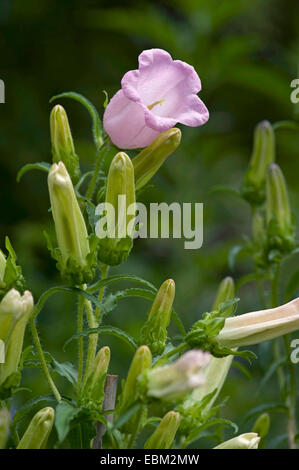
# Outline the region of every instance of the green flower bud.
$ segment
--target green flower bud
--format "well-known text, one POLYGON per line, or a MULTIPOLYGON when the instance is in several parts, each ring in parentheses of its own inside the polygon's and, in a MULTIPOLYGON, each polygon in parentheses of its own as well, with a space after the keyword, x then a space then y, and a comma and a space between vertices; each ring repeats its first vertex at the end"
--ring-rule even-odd
POLYGON ((93 363, 93 365, 85 386, 83 390, 83 397, 82 402, 90 404, 90 402, 95 405, 97 410, 101 411, 105 395, 104 388, 105 384, 106 376, 109 365, 110 359, 110 350, 107 346, 100 349, 97 354, 93 363))
POLYGON ((277 164, 271 164, 268 169, 267 175, 266 192, 267 190, 266 207, 267 235, 268 237, 268 250, 276 249, 282 252, 289 252, 294 248, 295 244, 294 236, 295 232, 294 226, 285 179, 281 170, 277 164))
POLYGON ((2 283, 3 283, 5 271, 6 265, 6 259, 2 251, 0 249, 0 287, 2 283))
MULTIPOLYGON (((228 301, 233 300, 235 293, 235 289, 234 282, 233 278, 228 276, 222 280, 219 286, 213 306, 212 310, 218 310, 221 304, 228 301)), ((232 311, 232 307, 231 306, 228 310, 227 308, 227 314, 232 311)))
POLYGON ((254 205, 263 203, 265 196, 265 188, 266 172, 269 165, 275 161, 275 135, 271 124, 267 121, 262 121, 255 127, 253 150, 248 170, 245 176, 242 189, 243 197, 249 202, 254 205))
POLYGON ((264 218, 261 214, 261 213, 256 211, 253 216, 252 223, 252 233, 253 241, 258 245, 263 245, 266 237, 265 224, 264 218))
POLYGON ((89 265, 90 257, 90 249, 86 225, 76 197, 72 182, 63 162, 59 162, 59 164, 54 163, 50 170, 48 178, 48 183, 52 212, 60 254, 60 256, 55 258, 58 260, 58 267, 62 273, 63 277, 70 278, 77 284, 81 284, 90 280, 93 276, 89 265))
MULTIPOLYGON (((140 395, 139 378, 143 372, 151 368, 152 364, 152 357, 151 352, 148 347, 143 345, 138 348, 135 354, 131 363, 127 378, 124 384, 117 408, 117 415, 119 416, 126 412, 127 409, 138 399, 140 395)), ((123 432, 132 433, 136 427, 136 416, 134 416, 126 422, 124 426, 123 432)))
POLYGON ((176 150, 180 143, 181 137, 181 131, 175 127, 170 130, 160 133, 156 139, 147 147, 142 150, 132 161, 134 167, 136 191, 140 189, 152 178, 162 165, 168 156, 176 150))
POLYGON ((5 408, 1 408, 3 409, 0 409, 0 449, 5 449, 9 433, 10 423, 10 415, 9 411, 5 408))
POLYGON ((250 432, 252 433, 248 433, 242 434, 234 438, 224 442, 213 448, 216 449, 257 449, 260 441, 260 438, 257 433, 256 433, 250 432))
POLYGON ((66 112, 62 106, 56 105, 52 110, 50 116, 50 125, 52 148, 53 162, 58 164, 61 160, 66 167, 69 174, 73 182, 76 183, 80 177, 79 162, 78 156, 76 155, 72 136, 66 112))
POLYGON ((0 384, 2 385, 10 377, 17 372, 22 350, 25 331, 28 321, 33 310, 33 298, 31 293, 27 290, 22 297, 19 292, 14 289, 11 289, 2 300, 0 304, 0 338, 5 344, 5 362, 0 365, 0 384))
POLYGON ((145 449, 171 449, 177 431, 180 423, 180 414, 174 411, 169 411, 162 419, 158 426, 154 432, 147 440, 144 446, 145 449))
POLYGON ((268 413, 263 413, 256 420, 252 429, 252 432, 256 433, 261 437, 259 438, 264 439, 267 435, 269 431, 270 427, 270 417, 268 413))
POLYGON ((175 284, 173 280, 169 279, 162 284, 156 296, 146 322, 141 331, 140 342, 149 346, 153 355, 162 354, 164 350, 167 336, 167 328, 169 324, 171 315, 173 300, 174 302, 175 290, 175 284))
POLYGON ((50 407, 46 407, 37 412, 32 419, 28 427, 18 445, 16 449, 46 449, 47 441, 51 432, 54 423, 55 413, 54 409, 50 407))
POLYGON ((109 265, 116 265, 121 263, 126 260, 133 245, 134 222, 136 209, 135 200, 134 168, 130 159, 124 152, 119 152, 113 159, 110 166, 107 180, 106 197, 104 205, 106 214, 97 224, 96 233, 99 239, 99 245, 98 256, 100 261, 109 265))
POLYGON ((147 371, 146 372, 141 379, 141 385, 144 387, 146 396, 168 401, 180 399, 195 388, 201 386, 205 383, 205 377, 203 371, 210 361, 211 357, 210 353, 195 349, 189 351, 184 354, 172 364, 154 368, 147 371))

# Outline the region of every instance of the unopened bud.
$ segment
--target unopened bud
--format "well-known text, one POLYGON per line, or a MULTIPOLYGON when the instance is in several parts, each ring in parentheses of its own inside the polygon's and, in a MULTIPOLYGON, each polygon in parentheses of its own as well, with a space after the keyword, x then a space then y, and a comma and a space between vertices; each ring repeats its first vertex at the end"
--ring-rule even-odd
POLYGON ((180 414, 174 411, 169 411, 162 419, 158 426, 154 432, 147 440, 144 446, 145 449, 171 449, 177 431, 180 423, 180 414))
POLYGON ((2 251, 0 249, 0 289, 1 287, 2 282, 3 284, 4 277, 6 266, 6 259, 2 251))
POLYGON ((160 354, 164 351, 167 335, 167 328, 169 324, 171 315, 173 300, 174 302, 175 290, 175 282, 171 279, 164 282, 161 286, 156 296, 146 322, 141 331, 140 342, 149 346, 154 356, 160 354))
POLYGON ((277 221, 281 230, 288 230, 288 228, 291 224, 291 213, 289 201, 288 193, 284 176, 281 170, 277 164, 273 164, 269 166, 267 176, 267 202, 266 206, 267 212, 267 223, 269 224, 272 218, 276 218, 277 221))
POLYGON ((48 184, 52 211, 59 249, 61 254, 61 263, 59 263, 59 267, 64 277, 75 276, 77 284, 81 284, 91 276, 87 258, 90 252, 88 235, 84 219, 76 197, 72 182, 64 164, 60 161, 57 166, 56 162, 51 167, 48 178, 48 184))
POLYGON ((18 445, 16 449, 46 449, 47 441, 51 432, 54 423, 55 413, 54 409, 50 407, 46 407, 37 412, 32 419, 28 427, 18 445))
POLYGON ((275 161, 275 137, 273 129, 271 125, 268 121, 262 121, 256 126, 254 134, 253 152, 251 158, 248 171, 246 173, 242 189, 243 195, 251 204, 261 204, 265 198, 265 186, 266 174, 268 166, 275 161))
POLYGON ((141 188, 152 178, 162 165, 168 156, 176 150, 180 143, 181 137, 181 131, 175 127, 159 134, 157 138, 147 147, 142 150, 132 161, 134 167, 136 191, 141 188))
MULTIPOLYGON (((235 293, 235 287, 233 278, 228 276, 222 280, 219 286, 213 306, 212 310, 218 310, 221 305, 225 302, 232 300, 233 300, 235 293)), ((229 313, 232 309, 232 307, 231 307, 227 309, 227 313, 229 314, 229 313)))
POLYGON ((260 438, 257 433, 251 432, 252 433, 248 433, 242 434, 234 438, 224 442, 213 448, 216 449, 257 449, 260 441, 260 438))
POLYGON ((51 111, 50 120, 50 125, 52 148, 53 162, 58 164, 61 160, 66 167, 69 174, 73 182, 76 183, 80 177, 79 162, 78 156, 76 155, 72 136, 66 112, 64 108, 60 105, 56 105, 51 111))
POLYGON ((113 159, 110 166, 107 181, 106 196, 105 203, 100 204, 97 209, 96 213, 101 214, 104 208, 105 216, 101 217, 96 227, 96 233, 99 239, 99 248, 98 252, 99 260, 108 265, 116 265, 122 263, 128 256, 133 245, 133 238, 135 215, 136 211, 135 198, 134 167, 128 155, 123 152, 119 152, 113 159))
POLYGON ((203 371, 210 361, 211 357, 210 353, 195 349, 189 351, 184 354, 172 364, 151 369, 144 374, 143 380, 145 380, 146 392, 147 396, 164 400, 176 400, 187 394, 195 388, 205 384, 205 376, 203 371))
POLYGON ((100 411, 105 397, 104 389, 106 376, 109 365, 110 359, 110 350, 107 346, 100 349, 97 354, 94 361, 92 368, 83 391, 83 400, 86 401, 91 402, 96 405, 97 409, 100 411))
POLYGON ((0 338, 5 344, 5 359, 4 363, 0 365, 0 384, 3 384, 7 378, 17 371, 22 351, 24 336, 27 323, 33 310, 33 298, 31 293, 27 290, 22 297, 19 292, 14 289, 11 289, 2 300, 0 304, 0 338))
POLYGON ((0 409, 0 449, 5 449, 9 433, 10 423, 10 415, 9 411, 5 408, 1 408, 3 409, 0 409))
POLYGON ((257 418, 251 431, 256 433, 261 437, 259 438, 264 439, 267 435, 269 431, 270 425, 270 417, 268 413, 263 413, 257 418))

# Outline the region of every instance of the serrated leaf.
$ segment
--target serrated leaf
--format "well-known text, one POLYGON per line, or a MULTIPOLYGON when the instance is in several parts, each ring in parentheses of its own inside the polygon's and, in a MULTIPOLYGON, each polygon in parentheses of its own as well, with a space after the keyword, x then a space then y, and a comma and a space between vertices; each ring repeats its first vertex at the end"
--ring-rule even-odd
POLYGON ((94 284, 88 287, 86 290, 87 293, 93 293, 115 282, 126 281, 134 282, 139 283, 147 287, 153 291, 153 292, 157 292, 157 288, 152 284, 148 281, 137 276, 131 275, 114 275, 98 281, 94 284))
POLYGON ((24 174, 32 170, 37 170, 42 171, 48 173, 51 167, 51 166, 49 163, 45 162, 38 162, 36 163, 30 163, 23 166, 19 171, 16 178, 17 182, 20 182, 21 179, 24 174))
POLYGON ((70 424, 73 419, 78 412, 78 409, 72 404, 68 402, 63 400, 58 404, 56 408, 55 419, 55 426, 57 431, 59 443, 63 442, 67 435, 70 429, 70 424))
POLYGON ((77 333, 67 340, 63 347, 64 350, 68 344, 72 341, 81 337, 88 336, 95 333, 100 334, 105 334, 115 336, 120 339, 132 348, 135 353, 138 346, 134 338, 124 331, 119 328, 112 326, 106 325, 108 326, 101 326, 97 328, 90 329, 77 333))

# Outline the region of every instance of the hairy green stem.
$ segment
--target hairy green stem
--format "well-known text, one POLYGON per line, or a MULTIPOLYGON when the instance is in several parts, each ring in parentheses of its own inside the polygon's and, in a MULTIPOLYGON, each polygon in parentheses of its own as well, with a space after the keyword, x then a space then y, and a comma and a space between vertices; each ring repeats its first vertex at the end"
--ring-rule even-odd
POLYGON ((96 162, 92 177, 89 184, 86 194, 86 198, 88 199, 92 199, 96 186, 102 162, 104 156, 103 147, 105 146, 105 142, 98 152, 96 158, 96 162))
MULTIPOLYGON (((84 343, 83 336, 78 337, 78 381, 77 383, 79 392, 83 375, 84 351, 84 343)), ((77 329, 77 333, 80 334, 83 330, 83 324, 84 304, 84 300, 83 296, 79 296, 78 306, 78 310, 77 329)))
POLYGON ((35 322, 34 318, 31 318, 30 323, 33 340, 41 363, 42 369, 53 393, 58 402, 62 401, 61 400, 61 396, 52 378, 48 368, 47 365, 42 349, 35 322))
MULTIPOLYGON (((107 265, 103 265, 101 269, 102 277, 101 275, 101 280, 106 279, 108 275, 109 270, 109 266, 107 265)), ((95 316, 99 327, 102 321, 102 317, 99 306, 96 307, 95 316)), ((105 287, 102 287, 99 291, 98 298, 99 302, 101 302, 103 298, 105 287)))

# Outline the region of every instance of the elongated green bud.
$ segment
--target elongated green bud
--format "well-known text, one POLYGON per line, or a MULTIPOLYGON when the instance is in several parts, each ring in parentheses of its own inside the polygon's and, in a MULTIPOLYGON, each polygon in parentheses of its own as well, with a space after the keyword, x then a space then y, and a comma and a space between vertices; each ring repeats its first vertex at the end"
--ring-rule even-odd
POLYGON ((267 181, 266 188, 267 192, 266 205, 266 214, 269 249, 274 248, 283 252, 287 252, 293 249, 295 243, 294 236, 294 225, 289 200, 287 188, 284 176, 281 170, 277 164, 271 164, 268 169, 267 176, 267 181))
POLYGON ((266 174, 268 166, 275 161, 275 137, 273 129, 271 125, 268 121, 262 121, 256 126, 254 134, 253 152, 251 158, 248 171, 246 173, 242 189, 243 195, 251 204, 261 204, 265 198, 265 186, 266 174))
POLYGON ((97 410, 101 410, 102 406, 105 396, 104 389, 106 376, 109 365, 110 359, 110 350, 107 346, 100 349, 97 354, 94 361, 91 371, 83 391, 83 399, 84 403, 91 403, 96 406, 97 410))
MULTIPOLYGON (((122 391, 117 408, 117 415, 119 416, 126 412, 127 409, 139 398, 140 394, 139 378, 143 372, 151 368, 152 364, 152 357, 150 349, 144 345, 138 348, 131 363, 127 378, 122 391)), ((136 430, 136 426, 141 424, 135 413, 125 424, 123 428, 124 432, 131 433, 136 430)), ((145 418, 146 409, 142 412, 145 418)))
POLYGON ((173 280, 169 279, 162 284, 156 296, 146 322, 141 331, 140 342, 149 346, 153 355, 161 354, 164 350, 167 336, 167 328, 169 324, 175 293, 175 284, 173 280))
POLYGON ((66 167, 69 174, 73 182, 76 183, 80 177, 79 162, 78 156, 76 155, 72 136, 66 112, 64 108, 60 105, 56 105, 52 110, 50 116, 50 125, 52 149, 53 162, 58 164, 61 160, 66 167))
POLYGON ((216 449, 257 449, 260 441, 260 438, 257 433, 251 432, 252 433, 248 433, 242 434, 234 438, 224 442, 213 448, 216 449))
POLYGON ((11 289, 2 300, 0 304, 0 329, 2 338, 0 337, 5 343, 5 362, 0 365, 0 384, 2 384, 17 371, 22 351, 24 336, 26 327, 31 314, 33 310, 33 298, 31 292, 26 291, 22 297, 19 292, 14 289, 11 289))
POLYGON ((2 408, 1 410, 0 408, 0 449, 5 449, 9 433, 10 421, 10 414, 8 410, 6 408, 2 408))
POLYGON ((32 419, 28 427, 18 445, 16 449, 46 449, 47 441, 51 432, 54 423, 55 413, 54 409, 50 407, 46 407, 37 412, 32 419))
POLYGON ((132 161, 134 167, 136 191, 140 189, 152 178, 162 165, 168 156, 176 150, 180 143, 181 137, 181 131, 175 127, 170 130, 163 132, 147 147, 142 150, 132 161))
MULTIPOLYGON (((222 280, 219 286, 213 306, 212 310, 218 310, 221 304, 225 302, 229 301, 233 299, 235 294, 235 289, 234 282, 233 278, 228 276, 222 280)), ((228 313, 232 310, 231 306, 227 311, 228 313)))
POLYGON ((263 413, 256 420, 252 429, 252 432, 256 433, 261 437, 259 438, 264 439, 267 435, 269 431, 270 427, 270 417, 268 413, 263 413))
POLYGON ((145 443, 144 448, 147 449, 171 449, 177 431, 180 423, 180 414, 174 411, 169 411, 162 419, 158 426, 152 435, 148 439, 145 443))
POLYGON ((73 277, 77 285, 87 281, 92 277, 88 263, 88 257, 90 250, 87 230, 84 219, 77 200, 71 179, 63 162, 59 162, 57 166, 56 162, 51 167, 48 178, 48 183, 52 212, 61 258, 58 262, 58 266, 61 272, 64 277, 73 277))
POLYGON ((122 263, 128 256, 133 244, 133 238, 135 214, 136 210, 135 197, 134 169, 130 158, 123 152, 119 152, 113 159, 110 166, 107 181, 106 197, 105 202, 97 207, 96 213, 101 216, 105 210, 105 215, 101 217, 96 227, 96 234, 99 239, 99 248, 98 255, 101 262, 110 265, 116 265, 122 263))
POLYGON ((5 271, 6 265, 6 259, 2 251, 0 249, 0 287, 1 289, 1 284, 3 283, 5 271))

